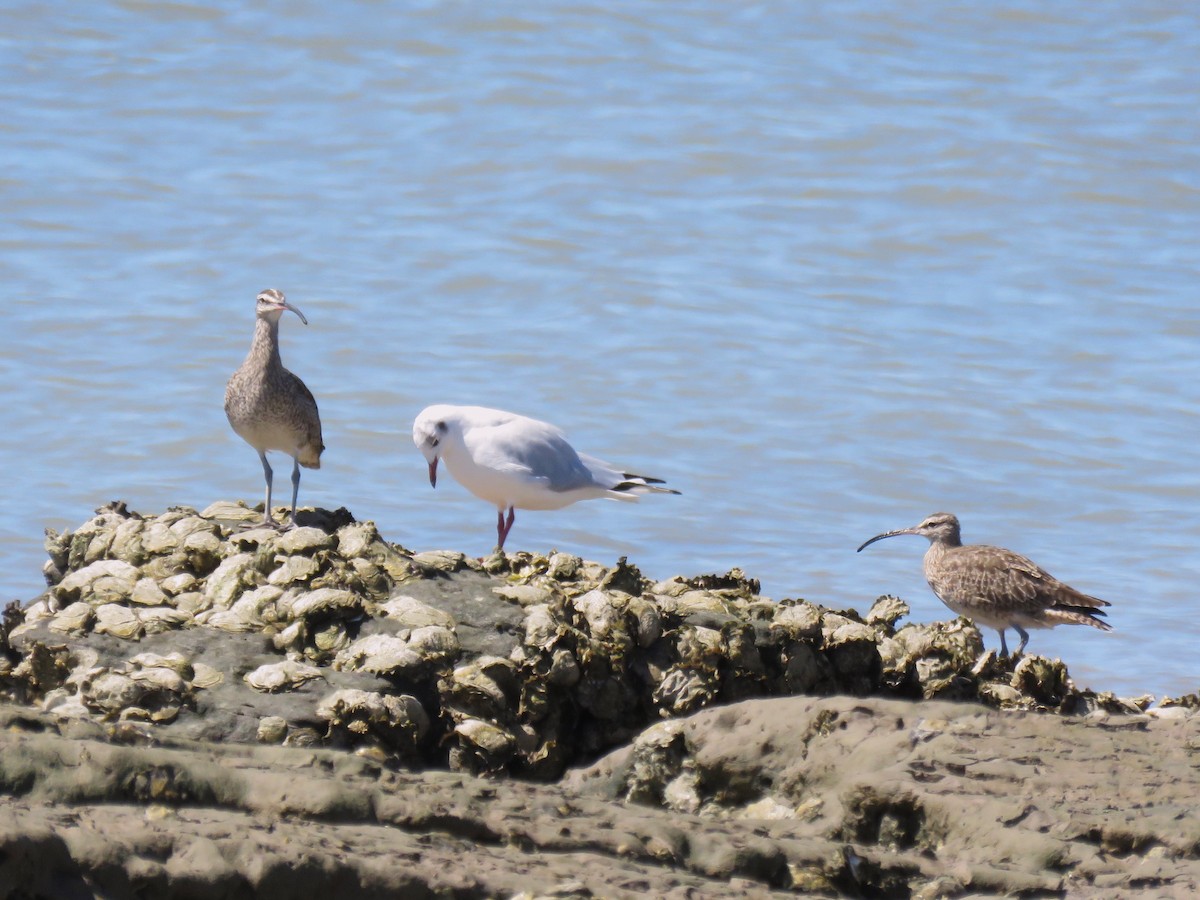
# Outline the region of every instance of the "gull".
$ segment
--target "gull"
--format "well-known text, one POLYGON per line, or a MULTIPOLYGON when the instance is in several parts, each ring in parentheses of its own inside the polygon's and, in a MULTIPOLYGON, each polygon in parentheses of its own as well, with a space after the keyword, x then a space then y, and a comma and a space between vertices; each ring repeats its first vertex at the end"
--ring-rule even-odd
POLYGON ((306 317, 277 290, 268 288, 257 295, 255 331, 248 356, 227 382, 224 407, 232 429, 258 452, 262 464, 266 485, 264 524, 276 525, 271 513, 273 472, 266 455, 268 451, 282 451, 293 457, 291 521, 294 526, 301 465, 315 469, 320 469, 320 456, 324 449, 319 413, 314 397, 302 381, 282 365, 279 349, 279 322, 284 310, 293 311, 306 326, 306 317))
POLYGON ((1085 624, 1109 632, 1112 627, 1099 618, 1107 614, 1100 608, 1110 606, 1108 602, 1082 593, 1050 575, 1030 560, 1010 550, 986 545, 962 545, 958 517, 944 512, 931 514, 917 526, 879 534, 860 545, 858 551, 879 540, 893 536, 911 534, 926 537, 930 542, 923 564, 925 578, 939 599, 952 611, 1000 632, 1002 657, 1008 655, 1004 631, 1011 626, 1022 639, 1014 655, 1022 654, 1029 637, 1026 628, 1050 628, 1060 624, 1085 624))
POLYGON ((550 510, 562 508, 578 501, 595 498, 636 501, 640 495, 651 493, 679 494, 674 490, 660 486, 664 481, 614 469, 609 464, 576 452, 560 429, 548 423, 501 410, 472 406, 432 405, 420 412, 413 425, 413 441, 427 461, 431 486, 436 487, 438 461, 442 459, 453 477, 473 494, 497 506, 497 550, 502 550, 515 518, 515 509, 550 510))

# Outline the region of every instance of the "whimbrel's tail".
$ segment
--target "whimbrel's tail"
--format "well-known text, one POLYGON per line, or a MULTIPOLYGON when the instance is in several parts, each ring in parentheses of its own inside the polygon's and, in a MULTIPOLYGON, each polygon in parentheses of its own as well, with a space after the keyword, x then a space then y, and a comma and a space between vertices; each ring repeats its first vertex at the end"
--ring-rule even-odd
POLYGON ((1086 624, 1104 631, 1112 631, 1112 626, 1098 617, 1106 615, 1103 611, 1081 607, 1055 606, 1044 611, 1042 617, 1048 625, 1067 624, 1086 624))
POLYGON ((1085 624, 1106 631, 1111 631, 1112 627, 1102 619, 1107 615, 1102 607, 1111 606, 1108 602, 1077 591, 1063 584, 1053 604, 1044 610, 1042 616, 1049 626, 1060 624, 1085 624))

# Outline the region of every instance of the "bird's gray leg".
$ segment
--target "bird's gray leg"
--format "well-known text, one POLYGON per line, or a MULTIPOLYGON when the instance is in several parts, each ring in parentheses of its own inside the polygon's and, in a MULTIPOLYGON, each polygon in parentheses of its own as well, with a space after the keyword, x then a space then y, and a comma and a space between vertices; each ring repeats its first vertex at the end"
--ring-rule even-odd
POLYGON ((294 457, 294 464, 291 478, 293 489, 291 511, 291 523, 294 527, 296 523, 296 510, 298 493, 298 489, 300 481, 300 468, 298 458, 294 457))
POLYGON ((1001 657, 1008 657, 1008 651, 1006 646, 1005 635, 1005 629, 997 629, 999 633, 1001 641, 1001 657))
POLYGON ((260 451, 259 454, 263 468, 266 486, 264 513, 264 524, 274 524, 271 511, 273 473, 272 468, 268 461, 265 451, 260 451))
POLYGON ((1016 657, 1022 655, 1024 649, 1029 638, 1029 634, 1020 625, 1012 624, 1014 628, 1022 638, 1019 645, 1015 652, 1016 657))

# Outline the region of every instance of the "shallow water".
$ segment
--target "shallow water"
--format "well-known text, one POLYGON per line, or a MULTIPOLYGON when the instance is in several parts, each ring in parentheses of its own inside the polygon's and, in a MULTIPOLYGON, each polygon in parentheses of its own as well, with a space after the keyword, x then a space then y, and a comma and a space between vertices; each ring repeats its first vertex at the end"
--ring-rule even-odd
MULTIPOLYGON (((0 284, 4 285, 1 464, 8 475, 0 542, 3 594, 27 600, 41 590, 41 529, 74 527, 113 497, 146 512, 228 498, 262 499, 256 455, 230 432, 221 408, 222 386, 249 346, 254 294, 279 286, 311 320, 284 320, 283 357, 319 398, 328 449, 320 472, 304 472, 300 503, 347 507, 408 547, 487 552, 494 540, 494 512, 448 480, 432 492, 408 433, 415 413, 432 401, 491 404, 558 422, 582 450, 668 481, 684 495, 518 515, 509 547, 570 550, 608 563, 625 554, 653 578, 743 567, 769 595, 864 609, 882 591, 904 595, 921 622, 947 615, 919 574, 924 541, 903 537, 854 553, 861 540, 945 508, 962 518, 965 539, 1015 548, 1077 587, 1112 601, 1113 635, 1079 627, 1034 633, 1030 649, 1066 658, 1079 682, 1127 693, 1195 691, 1200 480, 1195 476, 1200 324, 1200 32, 1194 11, 1171 4, 1008 3, 983 7, 686 3, 544 4, 516 13, 455 4, 304 4, 248 9, 217 3, 121 2, 0 10, 0 284)), ((287 494, 286 461, 278 460, 279 497, 287 494)))

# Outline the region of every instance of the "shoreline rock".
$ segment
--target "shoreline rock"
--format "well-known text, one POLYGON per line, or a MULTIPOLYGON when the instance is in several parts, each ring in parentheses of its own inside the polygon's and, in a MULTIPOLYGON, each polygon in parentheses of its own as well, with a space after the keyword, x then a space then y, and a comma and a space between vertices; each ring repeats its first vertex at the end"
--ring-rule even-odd
MULTIPOLYGON (((203 860, 179 845, 166 854, 178 868, 87 870, 80 846, 117 853, 99 826, 105 804, 133 802, 174 821, 198 805, 217 809, 199 834, 224 816, 269 845, 254 816, 310 816, 301 795, 338 796, 338 813, 312 812, 312 827, 379 827, 379 804, 429 808, 404 820, 401 832, 491 860, 488 879, 438 874, 437 852, 410 883, 377 856, 317 866, 326 888, 346 883, 441 896, 493 896, 525 890, 504 843, 595 857, 577 880, 547 861, 535 891, 614 896, 644 890, 767 896, 773 890, 938 896, 975 891, 1059 892, 1077 884, 1121 890, 1135 861, 1157 886, 1194 884, 1200 835, 1138 812, 1114 827, 1079 797, 1124 787, 1105 787, 1104 753, 1134 753, 1125 736, 1152 730, 1190 751, 1200 744, 1195 694, 1147 711, 1154 698, 1124 699, 1075 687, 1063 662, 1036 656, 1000 661, 967 620, 901 625, 908 608, 898 597, 880 597, 864 615, 795 599, 768 600, 742 571, 652 582, 624 559, 611 568, 567 554, 496 554, 479 561, 453 551, 413 553, 344 510, 301 509, 299 527, 283 532, 254 525, 261 513, 231 502, 143 517, 117 501, 70 533, 47 532, 46 592, 23 609, 9 606, 0 635, 0 716, 9 723, 0 760, 0 802, 25 825, 0 834, 0 882, 23 855, 22 828, 43 836, 28 845, 118 896, 185 878, 262 887, 265 871, 210 835, 203 860), (519 811, 520 802, 578 808, 586 797, 598 819, 625 830, 611 840, 563 813, 580 844, 519 811), (195 768, 214 754, 234 767, 266 768, 254 790, 284 797, 248 806, 229 797, 247 789, 195 768), (60 760, 77 758, 81 741, 91 760, 133 760, 120 780, 100 763, 84 765, 71 798, 58 792, 60 760), (289 785, 297 766, 350 771, 370 801, 351 797, 308 770, 309 786, 289 785), (89 809, 68 841, 42 828, 53 803, 89 809), (467 793, 469 812, 439 813, 433 796, 447 783, 467 793), (1025 806, 993 802, 985 781, 1022 794, 1025 806), (1095 747, 1086 770, 1064 749, 1081 742, 1095 747), (985 829, 971 814, 986 807, 1000 816, 985 829), (1013 735, 1036 746, 1022 762, 1013 735), (400 793, 381 797, 366 774, 400 793)), ((133 814, 126 825, 147 841, 165 839, 133 814)), ((286 852, 266 851, 278 882, 286 852)), ((389 852, 422 855, 400 839, 389 852)), ((1197 780, 1173 771, 1180 791, 1197 780)), ((1154 773, 1153 747, 1138 762, 1154 773)))
POLYGON ((1128 700, 1076 689, 1061 661, 1029 655, 1016 662, 984 654, 979 630, 965 620, 897 627, 909 607, 896 597, 880 597, 867 613, 828 609, 803 600, 762 598, 757 583, 739 571, 652 583, 623 558, 611 569, 564 553, 495 555, 479 561, 451 551, 414 553, 383 539, 371 522, 357 522, 348 511, 301 510, 299 527, 283 532, 254 525, 259 513, 240 504, 218 503, 201 512, 179 506, 159 516, 140 516, 117 501, 72 532, 46 534, 48 589, 7 633, 14 662, 0 671, 0 692, 56 713, 209 740, 255 741, 282 734, 284 743, 354 749, 406 764, 554 779, 568 766, 600 755, 657 721, 748 698, 797 694, 833 694, 975 701, 999 708, 1044 710, 1072 714, 1141 712, 1150 699, 1128 700), (267 718, 284 718, 287 728, 259 726, 267 718))

